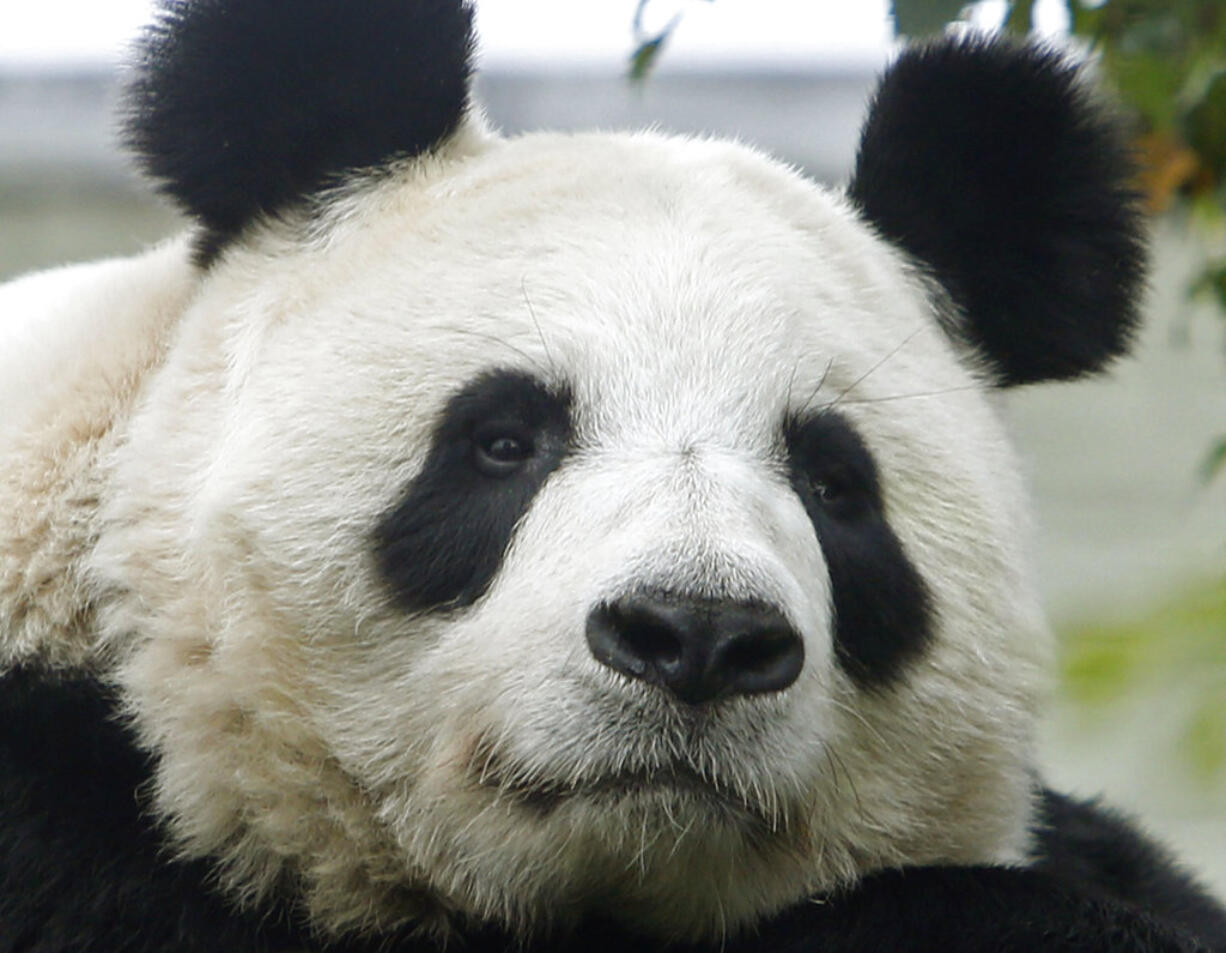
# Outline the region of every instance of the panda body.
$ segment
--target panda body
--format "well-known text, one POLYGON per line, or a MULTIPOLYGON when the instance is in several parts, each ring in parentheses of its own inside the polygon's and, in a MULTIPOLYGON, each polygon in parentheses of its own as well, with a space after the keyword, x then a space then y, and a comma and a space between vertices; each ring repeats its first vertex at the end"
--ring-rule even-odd
MULTIPOLYGON (((0 910, 14 950, 286 949, 464 941, 478 948, 734 942, 752 949, 1035 949, 1167 950, 1224 942, 1222 912, 1151 847, 1107 813, 1045 793, 1036 780, 1033 732, 1052 650, 1028 568, 1024 495, 992 395, 997 386, 1092 371, 1124 347, 1142 256, 1112 125, 1092 107, 1078 70, 1050 51, 955 40, 902 59, 878 94, 848 195, 827 192, 743 146, 649 134, 497 137, 466 99, 469 10, 460 3, 305 3, 290 57, 276 3, 204 1, 167 6, 148 40, 129 128, 147 166, 199 222, 194 234, 137 258, 21 280, 0 293, 19 315, 8 380, 18 411, 0 433, 5 470, 0 587, 6 716, 0 910), (957 206, 934 232, 931 203, 945 203, 922 166, 965 159, 896 101, 927 82, 952 111, 972 85, 1001 72, 1057 117, 1051 152, 1097 156, 1095 167, 991 253, 970 240, 983 215, 957 206), (250 80, 205 82, 198 66, 219 44, 254 70, 250 80), (922 186, 898 192, 898 162, 919 162, 922 186), (103 327, 107 345, 81 352, 78 341, 103 327), (1061 272, 1033 267, 1057 247, 1061 272)), ((1040 159, 986 155, 981 193, 1004 171, 1045 190, 1040 159)))

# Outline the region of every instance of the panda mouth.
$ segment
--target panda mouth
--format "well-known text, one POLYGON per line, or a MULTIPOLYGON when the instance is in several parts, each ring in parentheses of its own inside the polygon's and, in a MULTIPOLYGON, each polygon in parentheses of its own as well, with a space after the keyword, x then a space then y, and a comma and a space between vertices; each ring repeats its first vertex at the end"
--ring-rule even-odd
POLYGON ((608 806, 629 800, 665 799, 670 802, 687 802, 739 818, 767 822, 766 811, 726 784, 708 776, 683 763, 620 770, 588 778, 569 780, 544 777, 514 768, 496 753, 488 750, 474 765, 474 775, 479 787, 491 790, 533 813, 545 815, 572 801, 585 800, 608 806))

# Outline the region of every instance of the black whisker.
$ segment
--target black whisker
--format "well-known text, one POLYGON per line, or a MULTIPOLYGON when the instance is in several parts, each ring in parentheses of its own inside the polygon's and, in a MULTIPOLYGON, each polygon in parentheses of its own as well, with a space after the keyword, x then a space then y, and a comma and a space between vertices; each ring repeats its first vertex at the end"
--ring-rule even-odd
POLYGON ((512 344, 503 338, 468 328, 455 327, 448 329, 448 333, 454 333, 474 337, 503 347, 521 356, 545 375, 549 375, 552 369, 545 366, 532 354, 512 344))
POLYGON ((930 391, 891 395, 879 397, 865 398, 854 398, 843 400, 842 404, 869 404, 899 400, 914 399, 940 396, 952 393, 968 391, 979 391, 983 389, 981 385, 971 384, 930 391))
POLYGON ((827 363, 818 382, 801 406, 796 416, 803 416, 807 411, 817 397, 829 376, 833 365, 833 356, 827 363))
POLYGON ((896 355, 922 331, 928 325, 919 325, 896 346, 875 363, 839 394, 835 398, 831 403, 826 405, 823 409, 829 410, 841 403, 844 397, 852 391, 896 355))
POLYGON ((549 348, 539 321, 526 289, 526 276, 522 276, 521 281, 521 294, 524 300, 550 367, 554 373, 558 373, 558 366, 549 348))

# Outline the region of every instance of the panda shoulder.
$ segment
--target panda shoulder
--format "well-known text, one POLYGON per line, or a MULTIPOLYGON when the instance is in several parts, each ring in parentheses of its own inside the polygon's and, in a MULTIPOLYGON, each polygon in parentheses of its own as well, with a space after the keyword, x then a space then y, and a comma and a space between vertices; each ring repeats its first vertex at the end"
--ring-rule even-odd
POLYGON ((100 464, 104 450, 118 436, 147 372, 159 362, 171 329, 200 279, 190 262, 186 239, 180 238, 136 256, 40 271, 0 286, 0 475, 0 550, 11 557, 0 562, 0 668, 32 656, 55 662, 75 661, 90 640, 81 616, 78 565, 93 527, 90 519, 71 518, 70 509, 82 514, 81 500, 93 498, 103 485, 100 464))

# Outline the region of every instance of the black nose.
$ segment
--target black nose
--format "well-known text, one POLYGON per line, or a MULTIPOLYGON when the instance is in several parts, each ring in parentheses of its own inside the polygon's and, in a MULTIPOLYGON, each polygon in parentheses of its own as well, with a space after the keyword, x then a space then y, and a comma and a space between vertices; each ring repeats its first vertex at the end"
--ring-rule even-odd
POLYGON ((663 687, 685 703, 697 704, 721 697, 780 691, 795 682, 804 663, 803 641, 779 611, 758 605, 699 601, 664 596, 631 596, 598 607, 589 614, 586 631, 589 647, 596 660, 629 677, 663 687))

